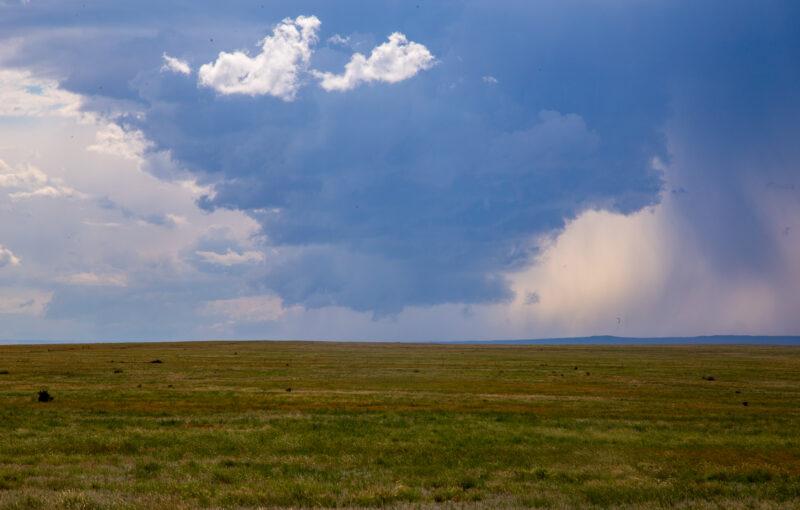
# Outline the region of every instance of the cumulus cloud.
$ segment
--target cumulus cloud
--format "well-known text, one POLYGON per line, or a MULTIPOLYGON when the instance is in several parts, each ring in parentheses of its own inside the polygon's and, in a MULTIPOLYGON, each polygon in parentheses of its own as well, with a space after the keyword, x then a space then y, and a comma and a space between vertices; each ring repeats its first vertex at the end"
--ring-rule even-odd
POLYGON ((201 66, 199 70, 199 85, 212 88, 221 94, 267 95, 271 95, 289 101, 294 99, 300 83, 299 73, 307 67, 312 53, 311 47, 317 40, 317 32, 321 24, 316 16, 299 16, 295 19, 286 18, 274 29, 273 34, 260 41, 261 52, 252 58, 242 51, 236 51, 232 53, 220 52, 216 61, 201 66))
POLYGON ((488 75, 482 77, 482 81, 485 83, 490 84, 496 84, 500 82, 494 77, 489 75, 488 75))
POLYGON ((348 45, 350 41, 350 37, 348 36, 344 37, 339 34, 334 34, 334 35, 328 38, 328 42, 332 44, 341 45, 348 45))
POLYGON ((17 265, 20 263, 20 259, 9 249, 0 244, 0 268, 10 265, 17 265))
POLYGON ((9 188, 17 191, 9 191, 8 196, 12 199, 20 199, 36 197, 46 197, 51 198, 66 197, 85 198, 86 195, 66 186, 60 178, 51 178, 33 165, 27 164, 19 169, 13 169, 4 161, 0 159, 0 188, 9 188))
POLYGON ((164 53, 163 52, 162 56, 164 63, 161 68, 161 72, 172 72, 187 75, 191 74, 191 68, 188 63, 184 60, 179 59, 175 57, 171 57, 164 53))
POLYGON ((352 89, 361 84, 376 81, 394 83, 402 81, 415 76, 418 72, 431 68, 435 63, 435 58, 424 45, 414 42, 409 42, 404 34, 396 32, 389 36, 389 41, 374 48, 368 58, 360 53, 355 53, 345 67, 345 72, 339 75, 328 72, 314 71, 314 75, 320 79, 320 86, 329 91, 343 91, 352 89))
POLYGON ((221 265, 226 267, 234 265, 263 262, 266 259, 263 253, 256 251, 245 251, 241 253, 229 249, 224 253, 219 253, 211 251, 197 251, 195 252, 204 262, 221 265))

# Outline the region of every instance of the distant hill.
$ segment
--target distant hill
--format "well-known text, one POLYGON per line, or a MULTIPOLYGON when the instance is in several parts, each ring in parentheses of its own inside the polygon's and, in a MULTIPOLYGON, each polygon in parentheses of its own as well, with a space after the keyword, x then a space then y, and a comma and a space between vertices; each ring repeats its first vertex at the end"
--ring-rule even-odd
POLYGON ((597 336, 509 340, 450 341, 439 343, 469 344, 529 345, 533 344, 546 345, 559 344, 596 345, 601 344, 616 345, 693 344, 745 344, 768 345, 800 345, 800 336, 764 336, 742 335, 724 335, 681 337, 624 337, 605 335, 597 336))

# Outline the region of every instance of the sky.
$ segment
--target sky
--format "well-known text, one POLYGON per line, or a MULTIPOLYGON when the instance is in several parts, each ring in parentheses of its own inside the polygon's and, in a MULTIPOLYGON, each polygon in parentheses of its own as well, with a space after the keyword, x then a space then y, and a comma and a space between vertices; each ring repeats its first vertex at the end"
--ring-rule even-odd
POLYGON ((255 339, 363 340, 478 340, 610 335, 643 337, 723 334, 800 335, 800 9, 793 1, 449 1, 137 2, 0 0, 0 341, 255 339))

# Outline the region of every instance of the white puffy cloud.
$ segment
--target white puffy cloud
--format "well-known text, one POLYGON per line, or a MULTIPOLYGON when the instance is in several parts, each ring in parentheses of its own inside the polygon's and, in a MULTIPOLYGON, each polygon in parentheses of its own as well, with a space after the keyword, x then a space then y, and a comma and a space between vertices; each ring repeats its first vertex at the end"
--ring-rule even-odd
POLYGON ((160 70, 163 72, 171 72, 183 74, 188 75, 191 73, 191 68, 187 62, 183 60, 173 57, 168 56, 165 52, 162 55, 164 62, 160 70))
POLYGON ((490 84, 496 84, 500 82, 494 77, 490 75, 488 75, 482 77, 482 81, 485 83, 490 84))
POLYGON ((408 41, 405 35, 395 32, 389 36, 389 41, 374 48, 368 58, 360 53, 355 53, 345 67, 344 74, 314 71, 314 75, 320 79, 320 85, 326 90, 331 91, 336 90, 343 91, 352 89, 362 83, 377 81, 395 83, 412 77, 422 70, 427 70, 435 64, 435 60, 433 56, 424 45, 408 41))
POLYGON ((20 259, 14 255, 14 253, 9 249, 0 244, 0 268, 10 265, 17 265, 20 263, 20 259))
POLYGON ((289 101, 293 100, 299 87, 300 79, 299 75, 307 66, 312 53, 311 47, 317 40, 317 32, 321 24, 320 20, 314 16, 299 16, 295 19, 286 18, 274 29, 272 34, 260 42, 262 52, 252 58, 240 50, 232 53, 220 52, 216 61, 201 66, 199 70, 199 81, 200 85, 212 88, 221 94, 270 95, 289 101))
MULTIPOLYGON (((321 23, 317 16, 299 16, 295 19, 285 18, 273 31, 272 35, 266 37, 260 42, 261 52, 253 57, 244 51, 220 52, 216 60, 201 66, 198 72, 199 86, 210 87, 222 95, 239 94, 254 96, 271 95, 290 102, 294 99, 302 81, 302 76, 307 70, 321 23)), ((435 63, 435 59, 424 45, 408 41, 405 35, 397 32, 390 35, 388 41, 374 48, 368 58, 360 53, 355 53, 345 67, 345 72, 339 75, 315 70, 309 72, 319 79, 324 90, 349 90, 361 84, 376 81, 395 83, 412 77, 422 70, 430 69, 435 63)), ((187 63, 164 54, 165 65, 161 69, 187 74, 191 72, 187 63)), ((350 39, 337 34, 327 39, 330 44, 345 45, 349 43, 350 39)))
POLYGON ((229 248, 224 254, 211 251, 197 251, 195 252, 204 262, 221 265, 226 267, 239 264, 264 262, 265 258, 264 253, 257 251, 246 251, 242 253, 234 252, 229 248))
POLYGON ((348 36, 344 37, 339 34, 334 34, 334 35, 329 38, 328 37, 328 42, 332 44, 341 45, 348 45, 350 41, 350 37, 348 36))

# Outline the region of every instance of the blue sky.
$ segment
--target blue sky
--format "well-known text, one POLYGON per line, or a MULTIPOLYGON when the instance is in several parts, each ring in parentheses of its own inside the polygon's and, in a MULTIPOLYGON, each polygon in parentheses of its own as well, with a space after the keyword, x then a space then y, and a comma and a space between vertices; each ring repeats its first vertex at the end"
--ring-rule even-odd
POLYGON ((202 339, 206 338, 423 339, 521 338, 603 334, 638 336, 714 334, 798 334, 800 325, 800 187, 800 37, 796 25, 800 9, 795 2, 566 1, 552 2, 157 2, 117 3, 3 0, 0 9, 0 339, 202 339))

